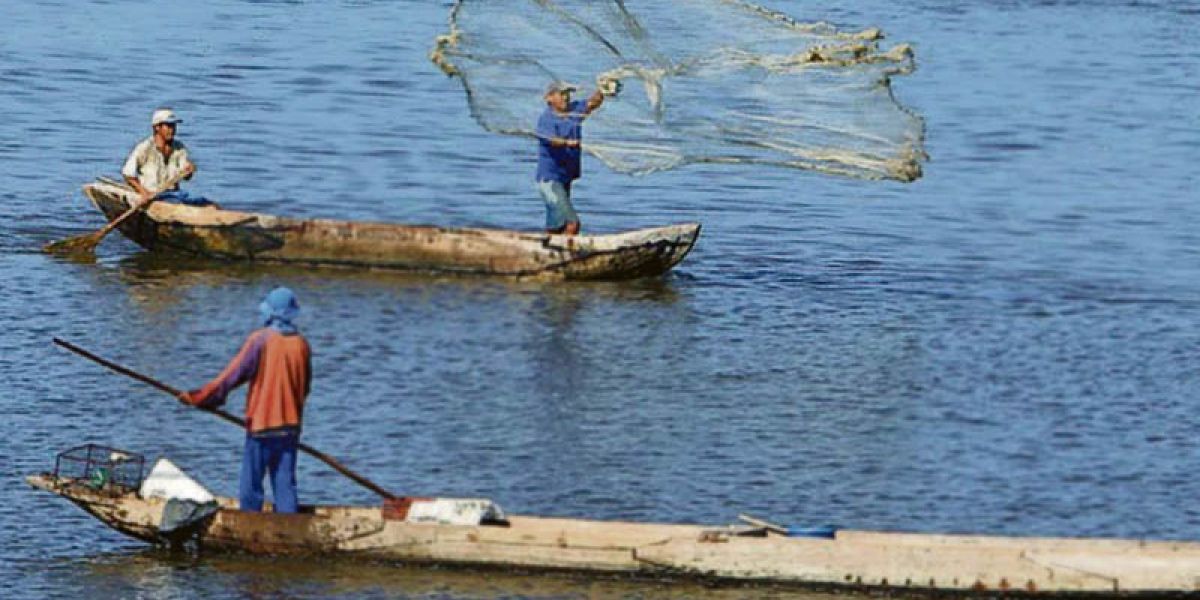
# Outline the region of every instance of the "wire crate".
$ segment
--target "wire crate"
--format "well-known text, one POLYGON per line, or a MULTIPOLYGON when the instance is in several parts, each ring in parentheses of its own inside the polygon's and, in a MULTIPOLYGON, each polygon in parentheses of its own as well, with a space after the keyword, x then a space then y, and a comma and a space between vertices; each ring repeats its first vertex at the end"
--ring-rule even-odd
POLYGON ((54 474, 55 478, 65 478, 98 491, 114 495, 119 495, 139 489, 142 482, 145 460, 141 454, 101 445, 88 443, 62 452, 56 456, 54 474))

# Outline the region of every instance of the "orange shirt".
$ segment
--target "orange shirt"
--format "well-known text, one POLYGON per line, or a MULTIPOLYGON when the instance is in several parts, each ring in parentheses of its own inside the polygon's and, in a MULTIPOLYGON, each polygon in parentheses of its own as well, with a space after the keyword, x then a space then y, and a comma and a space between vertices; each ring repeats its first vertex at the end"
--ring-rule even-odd
POLYGON ((229 392, 246 381, 250 382, 247 396, 245 416, 247 429, 251 434, 286 427, 300 428, 304 404, 311 387, 311 350, 305 338, 298 334, 287 335, 268 327, 255 331, 249 336, 238 353, 218 376, 199 390, 189 393, 191 404, 210 408, 220 406, 224 403, 229 392))

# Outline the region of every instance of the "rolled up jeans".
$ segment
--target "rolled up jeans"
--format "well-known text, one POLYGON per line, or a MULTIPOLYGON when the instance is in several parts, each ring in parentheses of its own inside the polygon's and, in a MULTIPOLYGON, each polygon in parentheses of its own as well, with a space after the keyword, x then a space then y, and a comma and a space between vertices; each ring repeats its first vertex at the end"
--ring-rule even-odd
POLYGON ((239 485, 239 508, 243 511, 261 511, 264 501, 264 491, 263 480, 266 475, 270 475, 274 504, 274 513, 298 513, 298 495, 296 481, 296 465, 299 430, 288 430, 256 435, 250 434, 246 435, 239 485))
POLYGON ((551 180, 537 181, 537 186, 546 206, 546 230, 558 230, 573 222, 579 222, 579 218, 571 203, 570 196, 571 182, 563 182, 551 180))

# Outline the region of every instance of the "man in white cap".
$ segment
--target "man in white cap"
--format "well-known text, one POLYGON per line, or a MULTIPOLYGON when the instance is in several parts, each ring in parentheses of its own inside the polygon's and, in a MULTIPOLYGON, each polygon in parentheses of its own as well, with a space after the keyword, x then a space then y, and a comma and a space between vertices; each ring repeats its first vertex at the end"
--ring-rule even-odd
MULTIPOLYGON (((152 134, 137 144, 127 158, 122 169, 124 178, 139 194, 143 203, 155 198, 159 193, 178 190, 177 181, 168 186, 176 178, 191 179, 197 169, 189 156, 188 148, 181 142, 175 139, 176 127, 181 121, 170 108, 160 108, 153 112, 151 120, 152 134)), ((186 202, 186 198, 179 198, 186 202)))
POLYGON ((539 143, 536 182, 546 206, 546 229, 548 233, 579 234, 581 225, 570 199, 572 182, 581 176, 581 147, 582 121, 603 103, 605 96, 614 95, 620 91, 619 81, 611 79, 602 79, 598 84, 598 89, 586 100, 572 101, 570 95, 577 87, 561 81, 554 81, 547 86, 544 96, 547 107, 537 122, 536 133, 539 143))

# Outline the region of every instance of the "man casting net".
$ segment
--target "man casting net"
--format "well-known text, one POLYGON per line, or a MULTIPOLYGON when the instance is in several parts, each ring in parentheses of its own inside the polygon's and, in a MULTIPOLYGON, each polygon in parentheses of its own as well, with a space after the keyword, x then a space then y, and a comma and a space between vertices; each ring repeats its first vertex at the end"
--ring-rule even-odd
POLYGON ((446 73, 461 78, 473 115, 486 130, 504 134, 534 136, 542 91, 548 81, 619 80, 624 90, 619 99, 590 117, 583 149, 620 173, 643 174, 697 162, 768 164, 867 179, 916 180, 924 159, 922 118, 895 101, 890 79, 914 71, 912 48, 903 44, 882 49, 879 29, 847 33, 825 23, 800 23, 785 15, 738 0, 679 0, 630 9, 623 0, 459 0, 452 9, 449 33, 439 37, 431 57, 446 73))

